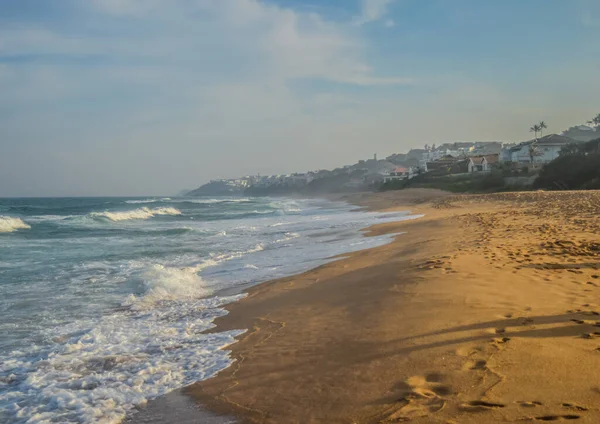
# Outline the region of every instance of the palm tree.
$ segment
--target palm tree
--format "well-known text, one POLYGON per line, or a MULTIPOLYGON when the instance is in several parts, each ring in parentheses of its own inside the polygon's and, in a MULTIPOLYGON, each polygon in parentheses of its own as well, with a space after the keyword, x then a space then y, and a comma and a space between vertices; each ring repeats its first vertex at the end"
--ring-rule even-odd
POLYGON ((537 140, 537 133, 541 131, 541 129, 539 125, 537 123, 530 128, 530 132, 534 132, 536 140, 537 140))
POLYGON ((534 156, 536 156, 537 152, 537 147, 535 142, 531 144, 529 148, 529 153, 530 161, 533 165, 534 160, 534 156))
POLYGON ((539 126, 540 132, 541 137, 543 137, 543 130, 547 128, 547 123, 546 125, 545 121, 541 121, 538 126, 539 126))

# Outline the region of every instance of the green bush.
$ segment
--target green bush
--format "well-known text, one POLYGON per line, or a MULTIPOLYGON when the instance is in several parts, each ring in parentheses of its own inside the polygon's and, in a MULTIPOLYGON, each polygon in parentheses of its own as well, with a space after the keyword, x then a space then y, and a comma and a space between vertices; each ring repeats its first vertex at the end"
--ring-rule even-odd
POLYGON ((571 145, 561 151, 561 155, 556 159, 543 167, 538 177, 534 183, 534 188, 549 189, 596 189, 600 188, 600 139, 577 145, 571 145))

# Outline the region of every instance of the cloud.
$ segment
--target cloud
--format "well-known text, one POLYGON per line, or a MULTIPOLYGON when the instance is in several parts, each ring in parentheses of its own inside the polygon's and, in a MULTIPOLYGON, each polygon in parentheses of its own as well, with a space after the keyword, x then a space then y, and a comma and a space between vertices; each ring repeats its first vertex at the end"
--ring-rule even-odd
POLYGON ((412 78, 377 78, 363 59, 366 43, 350 26, 325 20, 322 16, 314 13, 304 13, 255 0, 207 0, 166 2, 157 0, 93 0, 87 14, 102 12, 104 18, 94 23, 97 28, 114 31, 108 39, 101 32, 96 37, 86 33, 65 35, 59 31, 26 24, 0 29, 0 54, 25 56, 30 55, 87 57, 126 61, 130 64, 144 60, 167 65, 177 65, 181 62, 220 61, 227 55, 240 67, 257 72, 268 72, 270 76, 284 80, 314 78, 349 84, 368 85, 405 84, 413 82, 412 78), (136 25, 144 22, 148 31, 137 30, 136 25), (221 49, 230 50, 226 55, 221 49))
POLYGON ((380 20, 387 14, 389 5, 394 1, 392 0, 362 0, 361 15, 358 17, 357 22, 359 24, 364 24, 380 20))
MULTIPOLYGON (((325 16, 255 0, 149 0, 96 0, 89 2, 63 0, 64 14, 57 21, 14 20, 0 29, 0 141, 15 151, 0 158, 0 195, 22 194, 15 185, 3 186, 2 181, 22 181, 28 195, 123 194, 170 193, 214 177, 228 177, 254 172, 302 170, 306 166, 324 167, 334 165, 343 158, 334 158, 338 146, 324 147, 326 134, 337 134, 334 129, 363 114, 358 96, 351 87, 372 88, 376 92, 383 86, 416 85, 416 79, 400 75, 381 75, 366 60, 369 45, 359 28, 349 23, 328 20, 325 16), (332 153, 315 157, 314 152, 324 150, 332 153), (167 176, 154 170, 169 168, 167 176), (86 174, 69 178, 74 172, 86 174), (28 158, 24 163, 14 158, 28 158), (281 160, 264 160, 276 156, 281 160)), ((346 140, 359 138, 351 134, 346 140)))

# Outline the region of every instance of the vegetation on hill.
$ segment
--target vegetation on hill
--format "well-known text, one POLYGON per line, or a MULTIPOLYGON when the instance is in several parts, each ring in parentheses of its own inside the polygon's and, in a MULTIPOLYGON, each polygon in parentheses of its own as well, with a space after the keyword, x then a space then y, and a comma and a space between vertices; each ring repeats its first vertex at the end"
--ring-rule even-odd
POLYGON ((555 190, 558 189, 600 189, 600 139, 596 139, 583 144, 574 144, 566 146, 562 149, 561 154, 558 158, 544 166, 534 184, 534 188, 555 190))
POLYGON ((417 176, 409 180, 398 181, 394 181, 383 184, 380 189, 381 191, 396 190, 407 188, 433 188, 458 193, 480 193, 500 191, 504 188, 505 184, 502 171, 497 170, 493 172, 482 174, 438 175, 431 175, 434 173, 425 173, 417 176))

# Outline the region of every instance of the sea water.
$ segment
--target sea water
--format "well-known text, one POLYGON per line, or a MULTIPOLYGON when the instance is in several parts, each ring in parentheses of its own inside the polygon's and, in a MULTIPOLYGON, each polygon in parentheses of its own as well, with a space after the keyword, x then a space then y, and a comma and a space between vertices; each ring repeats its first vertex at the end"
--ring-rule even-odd
POLYGON ((225 314, 223 305, 244 298, 243 289, 263 281, 304 271, 326 262, 331 256, 384 244, 390 237, 362 237, 361 229, 372 224, 412 218, 404 213, 379 213, 353 212, 350 205, 325 201, 255 198, 70 198, 0 199, 0 423, 117 423, 136 407, 171 391, 212 376, 231 363, 226 349, 245 329, 204 334, 216 318, 225 314))

